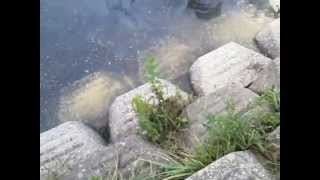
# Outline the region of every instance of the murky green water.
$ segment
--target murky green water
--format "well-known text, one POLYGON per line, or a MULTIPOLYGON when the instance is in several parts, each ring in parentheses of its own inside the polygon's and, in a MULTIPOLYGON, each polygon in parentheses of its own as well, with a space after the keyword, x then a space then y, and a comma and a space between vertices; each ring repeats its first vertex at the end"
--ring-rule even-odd
POLYGON ((44 131, 68 120, 83 120, 88 121, 99 118, 105 118, 107 107, 116 96, 143 83, 142 76, 144 58, 147 53, 155 56, 160 66, 160 77, 174 81, 184 89, 189 90, 188 80, 186 74, 191 64, 200 56, 230 41, 235 41, 249 48, 257 50, 252 39, 261 27, 272 20, 265 1, 261 0, 251 4, 249 0, 225 0, 222 6, 221 15, 215 18, 206 20, 197 18, 193 10, 186 8, 188 0, 159 0, 155 1, 149 0, 41 0, 41 59, 40 63, 41 117, 40 132, 44 131))

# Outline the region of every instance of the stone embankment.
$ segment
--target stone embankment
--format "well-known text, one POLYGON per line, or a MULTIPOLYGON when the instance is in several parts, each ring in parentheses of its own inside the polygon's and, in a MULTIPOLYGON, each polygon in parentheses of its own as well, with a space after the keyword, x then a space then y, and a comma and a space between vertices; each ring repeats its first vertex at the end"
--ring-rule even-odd
MULTIPOLYGON (((85 180, 94 175, 104 175, 113 167, 117 166, 120 172, 128 173, 136 167, 138 159, 153 160, 160 160, 157 155, 164 152, 161 148, 143 139, 138 133, 137 118, 131 104, 133 97, 139 95, 146 99, 155 98, 148 83, 115 98, 108 111, 108 118, 105 125, 110 132, 110 139, 104 139, 94 130, 84 122, 78 121, 69 121, 40 134, 40 177, 44 180, 49 176, 54 176, 60 179, 73 179, 85 180)), ((266 89, 274 86, 280 89, 280 17, 269 24, 257 34, 255 40, 262 54, 256 52, 233 42, 228 43, 198 58, 191 67, 189 73, 192 86, 198 98, 184 108, 183 115, 189 119, 191 124, 181 137, 181 143, 191 151, 195 148, 195 138, 202 139, 206 136, 206 130, 203 124, 208 114, 223 114, 226 110, 225 97, 233 97, 237 110, 245 114, 250 103, 266 89)), ((253 153, 248 151, 233 152, 213 162, 205 168, 191 176, 186 180, 198 180, 205 179, 220 180, 225 179, 236 180, 253 179, 268 180, 273 178, 253 153)), ((280 125, 268 138, 275 158, 280 159, 280 125)), ((161 80, 166 98, 175 95, 177 91, 184 100, 188 99, 188 95, 177 87, 166 80, 161 80)))

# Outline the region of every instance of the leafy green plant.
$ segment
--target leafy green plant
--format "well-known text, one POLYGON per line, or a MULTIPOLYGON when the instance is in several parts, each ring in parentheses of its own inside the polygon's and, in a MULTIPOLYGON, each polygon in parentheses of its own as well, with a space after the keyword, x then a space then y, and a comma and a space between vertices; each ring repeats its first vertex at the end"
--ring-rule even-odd
POLYGON ((89 179, 92 180, 102 180, 102 177, 98 176, 93 176, 89 179))
POLYGON ((257 119, 256 117, 256 129, 260 129, 264 134, 270 133, 271 131, 275 129, 275 127, 279 126, 280 124, 280 114, 275 112, 263 112, 265 113, 261 113, 257 119))
POLYGON ((146 62, 145 68, 146 70, 146 77, 147 81, 151 84, 151 89, 155 96, 157 103, 153 101, 149 100, 150 101, 145 100, 140 96, 135 97, 132 102, 133 108, 136 113, 137 113, 139 126, 141 130, 141 134, 145 136, 149 140, 154 143, 163 144, 174 141, 175 134, 181 129, 186 127, 188 123, 186 119, 179 116, 184 108, 184 104, 182 98, 178 92, 175 96, 165 98, 164 95, 163 88, 160 81, 157 77, 157 65, 154 58, 149 58, 146 62))
POLYGON ((49 175, 44 179, 49 180, 59 180, 60 179, 59 176, 53 173, 49 175))
POLYGON ((257 104, 259 105, 263 104, 267 104, 271 106, 272 110, 276 112, 280 112, 280 90, 277 89, 277 88, 271 87, 273 88, 268 89, 264 92, 262 94, 257 100, 257 104))
MULTIPOLYGON (((167 158, 170 163, 159 165, 163 168, 161 173, 162 179, 169 180, 173 179, 176 180, 184 179, 221 157, 231 152, 240 151, 251 149, 262 154, 269 150, 267 148, 267 135, 279 125, 280 121, 278 110, 280 111, 280 100, 278 97, 278 92, 273 89, 263 94, 258 100, 259 102, 268 104, 273 107, 273 112, 267 112, 261 111, 257 114, 251 114, 256 117, 243 116, 238 112, 235 111, 235 106, 231 99, 227 99, 227 109, 226 114, 216 116, 212 115, 208 117, 208 124, 207 122, 208 133, 207 137, 196 149, 195 153, 180 153, 180 155, 171 155, 171 158, 167 158), (251 121, 252 118, 256 121, 251 121)), ((270 161, 270 163, 278 165, 280 162, 270 161)))
POLYGON ((263 146, 263 136, 257 130, 252 128, 248 122, 244 121, 240 121, 239 117, 235 115, 228 114, 224 116, 210 116, 208 126, 208 137, 196 150, 195 154, 185 154, 183 158, 176 158, 177 160, 172 164, 164 168, 164 175, 169 179, 184 179, 199 170, 203 168, 212 162, 221 157, 231 152, 245 150, 251 147, 255 146, 259 148, 263 146))

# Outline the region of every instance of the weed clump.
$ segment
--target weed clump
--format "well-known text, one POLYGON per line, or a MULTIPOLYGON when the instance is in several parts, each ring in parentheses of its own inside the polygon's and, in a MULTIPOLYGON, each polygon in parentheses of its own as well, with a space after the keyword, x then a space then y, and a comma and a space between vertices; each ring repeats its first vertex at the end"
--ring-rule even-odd
POLYGON ((164 89, 160 81, 157 77, 157 66, 156 62, 154 58, 148 58, 145 65, 145 76, 147 80, 151 85, 151 89, 155 96, 157 102, 149 100, 144 100, 142 97, 138 96, 133 99, 132 103, 134 111, 137 113, 138 119, 138 123, 141 130, 140 133, 150 141, 161 145, 168 144, 172 144, 175 140, 176 133, 177 133, 188 125, 187 119, 180 117, 180 115, 186 103, 182 99, 181 95, 177 91, 176 95, 171 97, 165 98, 164 95, 164 89))
MULTIPOLYGON (((208 135, 203 143, 199 145, 194 154, 186 153, 180 153, 179 155, 173 154, 168 157, 164 157, 171 162, 161 166, 163 172, 159 174, 162 179, 172 179, 177 180, 184 179, 210 164, 210 163, 229 153, 237 151, 241 151, 250 149, 263 155, 263 154, 269 153, 267 135, 280 124, 280 118, 279 114, 280 108, 280 92, 274 89, 270 89, 257 99, 258 104, 261 105, 265 103, 274 108, 271 112, 265 112, 261 111, 257 114, 253 114, 254 117, 243 116, 238 112, 236 112, 232 101, 227 101, 227 114, 217 116, 211 115, 208 117, 207 128, 208 135)), ((281 163, 272 159, 271 158, 270 163, 279 165, 281 163)))
POLYGON ((265 104, 271 106, 272 110, 275 112, 280 112, 280 90, 274 87, 267 89, 257 100, 257 105, 261 105, 265 104))

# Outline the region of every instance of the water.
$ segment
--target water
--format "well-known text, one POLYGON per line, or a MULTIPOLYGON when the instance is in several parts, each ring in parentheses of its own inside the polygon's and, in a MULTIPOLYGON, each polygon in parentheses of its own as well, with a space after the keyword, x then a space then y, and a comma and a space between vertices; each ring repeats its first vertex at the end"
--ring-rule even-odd
POLYGON ((171 80, 179 85, 185 90, 189 90, 189 87, 186 74, 191 64, 200 56, 230 41, 234 41, 252 49, 256 49, 252 39, 258 30, 273 19, 269 14, 265 1, 260 0, 259 3, 249 4, 249 1, 225 0, 222 6, 222 14, 217 18, 206 20, 197 18, 193 10, 186 8, 188 0, 41 0, 41 7, 40 41, 41 45, 40 76, 40 104, 41 108, 40 133, 66 120, 86 118, 95 118, 101 114, 105 115, 106 111, 102 107, 108 106, 114 97, 142 83, 143 62, 146 54, 151 54, 156 57, 160 65, 161 77, 171 80), (101 102, 100 98, 107 98, 108 102, 101 102))

